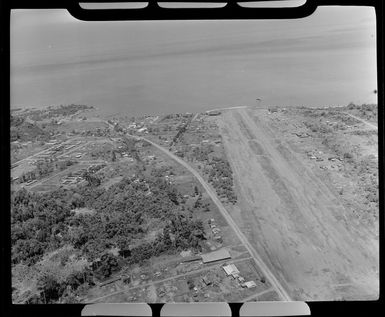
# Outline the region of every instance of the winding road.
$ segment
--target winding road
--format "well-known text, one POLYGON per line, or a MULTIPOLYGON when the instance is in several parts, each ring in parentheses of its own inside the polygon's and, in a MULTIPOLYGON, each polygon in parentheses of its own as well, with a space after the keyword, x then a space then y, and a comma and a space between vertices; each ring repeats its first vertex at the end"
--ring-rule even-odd
MULTIPOLYGON (((263 261, 258 253, 254 248, 249 242, 246 237, 243 233, 239 228, 221 202, 218 198, 215 192, 197 171, 193 168, 186 162, 163 147, 144 137, 139 137, 144 141, 148 142, 184 167, 192 173, 205 189, 212 200, 217 206, 219 210, 228 223, 234 231, 239 239, 243 244, 246 248, 257 264, 267 279, 277 292, 284 301, 292 301, 289 295, 284 288, 273 274, 268 267, 263 261)), ((138 138, 138 137, 127 134, 127 136, 132 137, 138 138)))

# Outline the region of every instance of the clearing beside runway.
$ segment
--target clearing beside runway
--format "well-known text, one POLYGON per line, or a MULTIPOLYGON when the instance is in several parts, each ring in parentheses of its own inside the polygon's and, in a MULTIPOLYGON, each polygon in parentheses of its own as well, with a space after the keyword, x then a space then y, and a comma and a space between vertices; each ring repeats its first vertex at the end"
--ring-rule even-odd
POLYGON ((374 299, 378 297, 378 183, 377 176, 378 170, 376 132, 363 123, 338 110, 281 109, 270 111, 266 109, 235 109, 223 113, 218 120, 227 156, 233 171, 238 203, 238 212, 233 211, 233 218, 270 269, 294 300, 374 299))

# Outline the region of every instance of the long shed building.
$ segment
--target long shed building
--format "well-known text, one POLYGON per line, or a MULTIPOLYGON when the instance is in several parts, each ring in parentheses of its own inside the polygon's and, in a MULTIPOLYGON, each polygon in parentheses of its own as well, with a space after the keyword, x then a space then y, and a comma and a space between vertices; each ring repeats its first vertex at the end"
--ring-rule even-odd
POLYGON ((232 257, 226 248, 223 248, 209 253, 203 254, 202 255, 202 259, 203 263, 209 263, 222 260, 229 259, 232 257))

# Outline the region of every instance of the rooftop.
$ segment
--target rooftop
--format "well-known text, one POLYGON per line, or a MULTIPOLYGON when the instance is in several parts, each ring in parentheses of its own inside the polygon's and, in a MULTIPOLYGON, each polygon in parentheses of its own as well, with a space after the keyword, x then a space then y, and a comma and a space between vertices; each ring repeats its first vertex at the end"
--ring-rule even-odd
POLYGON ((221 260, 227 259, 231 258, 231 256, 226 248, 223 248, 209 253, 203 254, 202 255, 202 259, 203 263, 208 263, 221 260))

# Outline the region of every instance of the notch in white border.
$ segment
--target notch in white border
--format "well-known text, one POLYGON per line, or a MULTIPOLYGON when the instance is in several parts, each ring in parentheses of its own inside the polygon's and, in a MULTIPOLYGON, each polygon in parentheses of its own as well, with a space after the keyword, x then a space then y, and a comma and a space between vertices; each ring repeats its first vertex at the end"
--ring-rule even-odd
POLYGON ((307 0, 272 0, 268 1, 259 1, 241 2, 237 2, 238 5, 242 7, 249 8, 284 8, 295 7, 299 7, 305 4, 307 0))
POLYGON ((160 7, 165 8, 221 8, 226 6, 227 2, 206 2, 182 2, 184 1, 178 2, 174 2, 161 1, 157 2, 160 7))
POLYGON ((148 6, 148 2, 141 1, 139 2, 103 2, 97 3, 79 2, 79 6, 83 9, 92 10, 104 10, 113 9, 117 10, 122 9, 137 9, 144 8, 148 6))

